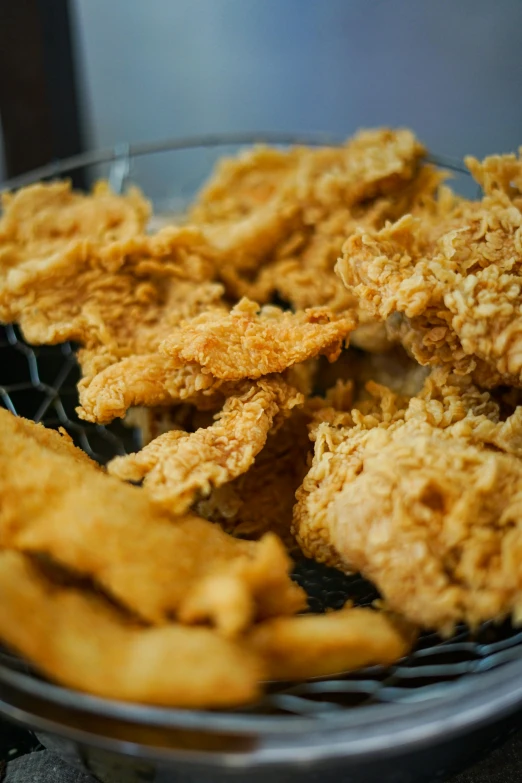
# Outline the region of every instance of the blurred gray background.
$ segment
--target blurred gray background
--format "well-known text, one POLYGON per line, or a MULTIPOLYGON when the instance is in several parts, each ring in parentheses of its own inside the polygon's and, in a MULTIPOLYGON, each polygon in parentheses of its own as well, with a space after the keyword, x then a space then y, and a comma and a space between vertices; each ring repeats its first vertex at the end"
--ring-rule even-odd
POLYGON ((107 146, 123 140, 136 141, 211 131, 249 130, 324 131, 347 136, 360 126, 382 125, 410 125, 433 150, 456 156, 514 150, 522 143, 522 0, 241 0, 73 0, 73 16, 82 93, 82 110, 89 146, 107 146))

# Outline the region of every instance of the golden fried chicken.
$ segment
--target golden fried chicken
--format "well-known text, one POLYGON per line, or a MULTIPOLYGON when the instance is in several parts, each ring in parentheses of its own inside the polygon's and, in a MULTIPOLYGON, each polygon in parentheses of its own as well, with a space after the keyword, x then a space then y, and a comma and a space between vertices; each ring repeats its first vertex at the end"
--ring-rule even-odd
POLYGON ((153 236, 141 235, 105 244, 88 239, 72 243, 53 254, 46 254, 9 270, 0 281, 0 319, 5 322, 18 321, 28 342, 39 344, 74 340, 84 347, 80 359, 84 373, 88 378, 123 357, 136 353, 149 353, 154 350, 169 331, 183 319, 213 307, 221 307, 222 287, 209 281, 213 273, 213 254, 198 230, 187 227, 166 229, 153 236))
POLYGON ((375 583, 388 605, 421 626, 449 632, 459 620, 475 625, 484 620, 519 612, 521 576, 514 556, 522 530, 522 507, 519 500, 522 489, 522 409, 518 407, 504 419, 501 405, 486 392, 481 392, 466 378, 450 377, 440 371, 427 379, 423 392, 407 401, 383 387, 368 384, 374 399, 363 402, 359 410, 320 417, 314 433, 315 451, 312 466, 300 489, 294 517, 295 533, 306 554, 349 571, 360 571, 375 583))
POLYGON ((215 378, 196 364, 181 364, 177 358, 172 359, 161 353, 146 353, 141 355, 133 355, 111 365, 94 376, 91 381, 81 380, 78 386, 81 406, 77 410, 79 417, 86 420, 99 423, 107 423, 118 417, 123 417, 131 407, 142 406, 150 407, 172 405, 185 402, 194 404, 201 409, 217 409, 222 406, 227 392, 234 391, 230 384, 215 378))
POLYGON ((157 627, 143 627, 118 610, 97 592, 56 583, 31 560, 18 552, 0 551, 0 637, 5 644, 23 655, 44 674, 63 685, 106 698, 188 708, 215 708, 242 704, 253 700, 259 695, 259 681, 263 675, 263 666, 258 656, 244 645, 221 637, 210 629, 185 627, 176 623, 157 627))
MULTIPOLYGON (((267 617, 267 608, 278 602, 278 612, 296 612, 303 607, 304 595, 288 576, 291 564, 280 542, 269 537, 259 542, 240 541, 229 536, 215 525, 193 515, 177 517, 155 506, 144 491, 107 476, 100 468, 58 434, 0 409, 0 548, 12 548, 45 555, 63 566, 91 579, 122 605, 149 622, 160 623, 181 613, 200 582, 208 577, 234 573, 238 606, 235 616, 235 628, 246 627, 255 616, 267 617), (265 566, 270 558, 274 563, 265 566)), ((217 626, 230 631, 230 618, 220 614, 222 599, 216 591, 214 604, 207 603, 207 617, 217 626)))
POLYGON ((243 298, 228 314, 217 311, 204 313, 184 323, 170 334, 160 346, 160 351, 170 358, 183 363, 196 363, 206 372, 219 379, 237 381, 247 378, 256 379, 269 374, 282 372, 293 365, 324 353, 332 361, 339 355, 343 342, 356 325, 356 318, 351 314, 335 315, 326 308, 317 308, 295 314, 272 306, 259 309, 259 304, 243 298))
POLYGON ((258 381, 239 384, 235 393, 227 398, 224 406, 212 426, 192 433, 185 433, 177 430, 161 435, 137 453, 115 458, 107 466, 111 474, 125 480, 136 481, 143 479, 143 486, 154 500, 174 512, 181 513, 190 507, 198 497, 208 495, 212 489, 231 481, 248 470, 265 444, 268 434, 282 424, 293 408, 303 403, 303 396, 276 375, 266 377, 258 381))
MULTIPOLYGON (((261 147, 242 152, 237 158, 222 160, 190 212, 190 220, 202 226, 210 242, 222 250, 225 263, 221 265, 221 276, 231 296, 239 297, 244 295, 267 302, 270 289, 277 290, 275 279, 255 282, 256 271, 262 266, 275 262, 289 252, 294 253, 311 238, 314 246, 309 255, 320 259, 317 268, 324 267, 323 283, 336 287, 339 294, 346 299, 333 275, 333 265, 346 233, 339 238, 340 220, 336 218, 338 245, 332 239, 333 229, 323 229, 323 237, 314 242, 313 237, 316 227, 339 208, 350 219, 350 209, 361 203, 395 192, 415 177, 425 150, 409 130, 380 129, 360 132, 342 146, 317 148, 295 147, 285 151, 261 147), (266 299, 261 295, 266 282, 266 299)), ((311 303, 294 305, 298 308, 332 303, 333 299, 326 301, 326 293, 320 296, 323 286, 317 281, 312 283, 316 296, 311 303)), ((306 284, 303 279, 301 286, 304 296, 306 284)))
POLYGON ((235 382, 288 370, 288 380, 292 385, 309 387, 311 369, 305 367, 305 363, 320 353, 334 359, 355 321, 352 315, 335 316, 323 308, 295 314, 272 307, 259 309, 256 303, 243 300, 229 313, 216 307, 186 321, 169 335, 160 346, 160 352, 135 354, 107 367, 93 377, 89 375, 78 383, 81 406, 77 409, 80 418, 99 423, 107 423, 118 417, 123 417, 130 408, 141 406, 151 407, 191 403, 201 410, 219 409, 228 395, 235 393, 235 382))
POLYGON ((522 321, 519 314, 522 303, 522 196, 515 183, 520 182, 522 159, 511 155, 486 160, 481 164, 472 159, 467 160, 471 170, 484 185, 486 194, 480 202, 445 199, 438 206, 438 214, 425 217, 406 216, 378 231, 356 233, 347 242, 337 268, 349 291, 364 300, 378 319, 388 319, 391 330, 422 365, 446 365, 461 373, 476 372, 477 381, 486 386, 506 384, 522 387, 522 321))

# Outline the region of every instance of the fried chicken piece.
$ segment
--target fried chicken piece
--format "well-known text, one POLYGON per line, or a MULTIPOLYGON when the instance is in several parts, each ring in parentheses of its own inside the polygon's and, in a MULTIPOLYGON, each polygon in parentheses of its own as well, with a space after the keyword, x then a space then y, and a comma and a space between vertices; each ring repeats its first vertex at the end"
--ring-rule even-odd
POLYGON ((367 303, 377 318, 389 319, 390 327, 419 363, 426 365, 447 365, 462 374, 478 371, 477 380, 489 386, 500 385, 522 386, 522 322, 520 318, 522 271, 522 196, 514 183, 521 180, 522 158, 496 156, 481 163, 468 158, 470 168, 486 186, 487 192, 481 202, 446 201, 440 205, 436 219, 407 216, 377 232, 362 232, 351 237, 346 243, 338 270, 349 290, 367 303))
MULTIPOLYGON (((135 406, 160 406, 189 402, 202 410, 216 408, 235 390, 234 382, 287 370, 320 353, 334 359, 343 341, 355 322, 352 315, 334 316, 320 309, 294 314, 272 307, 259 309, 256 303, 243 299, 229 314, 216 306, 185 322, 161 344, 159 353, 133 355, 107 367, 92 378, 88 376, 79 383, 81 408, 76 409, 80 418, 99 423, 107 423, 118 417, 123 417, 129 408, 135 406)), ((298 384, 309 382, 301 368, 292 372, 298 384)))
POLYGON ((2 198, 2 216, 0 220, 0 275, 4 275, 11 267, 19 267, 27 262, 50 257, 86 240, 109 242, 129 239, 143 232, 151 212, 150 204, 143 197, 138 189, 133 188, 124 196, 113 194, 106 182, 98 182, 90 195, 72 191, 70 182, 62 181, 49 184, 38 183, 24 188, 15 193, 3 193, 2 198))
POLYGON ((343 146, 318 148, 296 147, 283 151, 260 146, 244 151, 236 158, 222 160, 190 212, 190 220, 203 227, 208 240, 220 249, 226 262, 222 267, 225 282, 235 280, 231 270, 252 271, 268 260, 279 244, 304 226, 313 224, 339 206, 348 206, 391 192, 414 176, 424 149, 409 130, 380 130, 360 132, 343 146))
POLYGON ((290 416, 276 432, 268 436, 265 446, 256 457, 253 465, 243 474, 234 480, 212 490, 208 498, 200 500, 194 507, 198 514, 219 524, 223 529, 237 537, 249 539, 258 539, 268 531, 274 531, 281 539, 289 551, 295 550, 297 544, 290 531, 296 491, 301 484, 307 471, 307 458, 311 448, 307 426, 311 417, 306 411, 294 409, 290 416))
POLYGON ((320 615, 306 615, 290 618, 276 618, 260 624, 251 630, 247 637, 252 649, 263 659, 269 680, 301 680, 349 672, 362 667, 377 665, 390 665, 408 653, 416 637, 414 629, 403 621, 384 613, 367 608, 346 608, 320 615))
POLYGON ((45 675, 65 686, 106 698, 188 708, 214 708, 238 705, 254 700, 259 694, 259 682, 263 672, 257 657, 244 646, 223 638, 211 630, 171 624, 158 628, 143 627, 132 621, 96 593, 55 584, 30 560, 20 553, 0 551, 0 637, 4 643, 23 655, 45 675))
POLYGON ((467 378, 447 377, 441 372, 429 377, 421 394, 406 401, 383 387, 368 385, 375 398, 356 409, 319 423, 314 434, 315 452, 312 467, 299 491, 294 520, 296 535, 306 554, 349 571, 360 571, 376 584, 387 604, 412 622, 447 633, 461 620, 473 626, 488 619, 519 613, 520 577, 514 554, 522 529, 522 510, 519 499, 522 488, 522 408, 518 408, 502 421, 501 405, 487 392, 480 392, 467 378))
POLYGON ((5 322, 18 321, 28 342, 38 344, 74 340, 85 347, 79 358, 85 375, 90 376, 123 357, 136 353, 150 353, 180 320, 214 306, 221 306, 222 287, 208 282, 214 270, 213 252, 196 229, 187 227, 166 229, 154 236, 142 235, 105 244, 86 239, 72 243, 56 253, 26 262, 21 267, 10 269, 0 283, 0 319, 5 322))
MULTIPOLYGON (((417 170, 413 179, 400 182, 392 194, 358 204, 347 205, 343 202, 334 208, 325 210, 316 209, 308 210, 302 224, 285 238, 257 272, 238 270, 228 265, 221 270, 221 277, 229 293, 235 297, 246 296, 262 303, 269 301, 276 295, 297 310, 315 306, 327 306, 335 312, 356 308, 359 302, 344 286, 334 270, 345 240, 360 227, 365 227, 369 230, 381 228, 387 220, 394 220, 408 212, 428 211, 432 209, 432 202, 444 178, 443 173, 425 164, 417 170)), ((360 315, 361 324, 368 322, 368 316, 362 308, 360 315)))
POLYGON ((293 365, 323 353, 333 360, 339 355, 343 342, 356 324, 356 318, 350 314, 335 316, 326 309, 318 308, 295 314, 271 306, 260 309, 257 303, 243 298, 229 313, 203 313, 187 322, 165 339, 160 348, 162 352, 181 363, 195 362, 215 378, 232 381, 238 381, 246 378, 255 379, 268 374, 281 372, 293 365))
MULTIPOLYGON (((209 577, 229 573, 237 560, 237 593, 239 608, 249 607, 242 619, 246 625, 253 615, 267 616, 267 605, 279 600, 279 611, 295 611, 296 601, 302 603, 302 593, 287 576, 291 565, 279 541, 245 542, 230 537, 217 526, 193 515, 178 517, 158 509, 141 489, 127 485, 108 476, 57 433, 0 409, 0 546, 47 555, 59 564, 91 579, 122 605, 149 622, 160 623, 183 612, 199 582, 209 577), (267 578, 265 589, 259 575, 268 555, 277 545, 282 554, 267 578), (276 595, 270 596, 271 585, 278 581, 276 595)), ((215 593, 215 606, 208 605, 208 616, 217 627, 229 628, 229 618, 220 614, 221 598, 215 593)))
POLYGON ((158 437, 138 453, 115 458, 108 465, 109 472, 123 480, 139 481, 144 478, 144 487, 155 501, 178 513, 185 511, 200 496, 208 495, 212 489, 227 483, 248 470, 263 447, 270 431, 282 423, 293 408, 303 402, 303 396, 277 376, 263 378, 255 383, 245 382, 238 386, 236 393, 228 398, 212 426, 189 434, 174 430, 158 437))

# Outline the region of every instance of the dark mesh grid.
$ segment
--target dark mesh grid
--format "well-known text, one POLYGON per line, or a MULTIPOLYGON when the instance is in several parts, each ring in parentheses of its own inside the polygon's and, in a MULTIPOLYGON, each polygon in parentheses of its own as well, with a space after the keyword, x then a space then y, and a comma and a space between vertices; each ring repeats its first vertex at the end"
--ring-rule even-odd
MULTIPOLYGON (((248 713, 271 715, 312 715, 326 718, 334 712, 363 705, 425 699, 446 691, 449 682, 472 677, 522 656, 522 631, 513 630, 509 623, 498 625, 486 622, 473 637, 465 627, 460 627, 450 640, 443 640, 435 634, 424 634, 411 654, 390 668, 372 667, 352 674, 305 682, 269 685, 267 694, 261 702, 244 711, 248 713)), ((41 422, 52 429, 62 426, 70 433, 76 444, 94 458, 103 463, 114 456, 138 448, 136 433, 117 422, 107 427, 81 422, 76 415, 78 369, 72 345, 68 344, 52 347, 29 347, 14 326, 0 327, 0 403, 12 412, 41 422)), ((346 577, 342 573, 304 559, 296 567, 294 577, 308 592, 311 611, 322 611, 328 607, 340 608, 349 597, 358 605, 368 605, 379 596, 374 587, 360 577, 346 577)), ((20 671, 32 671, 25 663, 0 651, 0 664, 20 671)))

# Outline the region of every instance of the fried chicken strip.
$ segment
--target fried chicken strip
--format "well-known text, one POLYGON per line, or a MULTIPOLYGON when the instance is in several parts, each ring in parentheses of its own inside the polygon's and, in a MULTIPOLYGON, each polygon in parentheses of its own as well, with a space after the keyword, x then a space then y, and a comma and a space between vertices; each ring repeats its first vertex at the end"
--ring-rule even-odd
POLYGON ((295 314, 272 307, 259 308, 259 304, 243 298, 229 313, 204 313, 186 322, 165 339, 160 348, 164 354, 181 362, 195 362, 216 378, 232 381, 238 381, 246 378, 257 379, 264 375, 282 372, 291 366, 323 353, 333 360, 339 355, 343 342, 356 325, 356 318, 351 314, 336 316, 327 310, 318 308, 295 314))
POLYGON ((321 353, 331 360, 336 357, 346 336, 356 323, 352 314, 337 316, 322 308, 294 314, 272 307, 259 309, 256 303, 243 299, 230 313, 212 307, 198 316, 187 320, 162 343, 158 353, 133 355, 111 365, 94 376, 81 381, 79 387, 81 407, 77 410, 80 418, 99 423, 107 423, 118 417, 123 417, 130 407, 173 405, 184 402, 190 403, 202 410, 216 408, 229 396, 236 392, 233 382, 288 370, 293 372, 298 382, 307 381, 303 362, 321 353), (301 370, 292 370, 298 365, 301 370))
POLYGON ((238 705, 254 700, 259 692, 258 684, 262 671, 257 658, 246 647, 225 639, 208 629, 190 628, 172 624, 157 628, 143 627, 134 623, 95 593, 54 584, 25 556, 17 552, 0 551, 0 637, 4 643, 26 657, 43 673, 63 685, 106 698, 188 708, 219 707, 238 705))
MULTIPOLYGON (((57 433, 0 409, 0 546, 47 555, 63 566, 91 579, 125 607, 149 622, 160 623, 183 612, 184 606, 201 580, 230 572, 238 564, 236 592, 244 626, 255 616, 266 616, 271 587, 276 582, 280 611, 297 611, 302 605, 304 593, 291 582, 288 575, 291 564, 279 541, 245 542, 230 537, 217 526, 193 515, 175 517, 154 505, 143 490, 125 484, 108 476, 57 433), (274 547, 283 553, 264 586, 258 570, 267 559, 266 550, 273 553, 274 547)), ((214 625, 229 629, 229 617, 220 614, 220 596, 215 594, 215 605, 208 607, 207 614, 214 625)))
POLYGON ((391 329, 422 365, 446 365, 463 374, 477 371, 477 379, 486 386, 505 385, 522 386, 522 322, 519 313, 522 302, 522 195, 514 183, 521 181, 522 159, 507 155, 487 159, 481 164, 471 158, 467 161, 472 171, 486 187, 486 194, 481 202, 445 201, 439 207, 437 219, 407 216, 377 232, 359 232, 347 241, 337 268, 348 289, 367 303, 376 317, 389 320, 391 329))
POLYGON ((406 402, 384 388, 368 385, 375 399, 362 404, 359 410, 337 415, 319 423, 315 432, 315 451, 312 467, 299 491, 294 520, 297 536, 306 553, 349 571, 360 571, 376 584, 387 604, 412 622, 447 633, 461 620, 474 626, 487 619, 509 615, 519 618, 522 578, 515 559, 522 530, 522 407, 503 418, 501 407, 487 392, 480 392, 467 379, 447 378, 441 372, 429 378, 422 393, 406 402))
POLYGON ((321 615, 304 615, 292 618, 276 618, 260 624, 251 630, 247 638, 252 648, 264 661, 268 678, 272 680, 300 680, 337 674, 372 665, 390 665, 405 655, 410 650, 416 635, 412 627, 406 623, 381 612, 366 608, 346 608, 321 615))
POLYGON ((218 487, 232 480, 247 470, 263 447, 270 431, 283 422, 292 409, 303 402, 303 396, 277 376, 263 378, 256 382, 243 382, 234 395, 228 397, 222 410, 211 427, 188 434, 178 431, 172 431, 158 437, 138 453, 116 458, 108 464, 109 473, 125 480, 138 481, 144 478, 144 487, 153 499, 176 513, 182 513, 201 495, 206 496, 213 487, 218 487))
POLYGON ((89 383, 79 382, 79 395, 81 406, 77 410, 79 417, 89 421, 105 424, 118 417, 123 417, 131 407, 146 406, 150 407, 172 405, 185 402, 197 405, 201 409, 214 409, 224 402, 225 396, 230 385, 202 371, 200 366, 193 364, 181 364, 177 358, 171 359, 164 354, 154 353, 131 356, 111 365, 97 374, 89 383))

